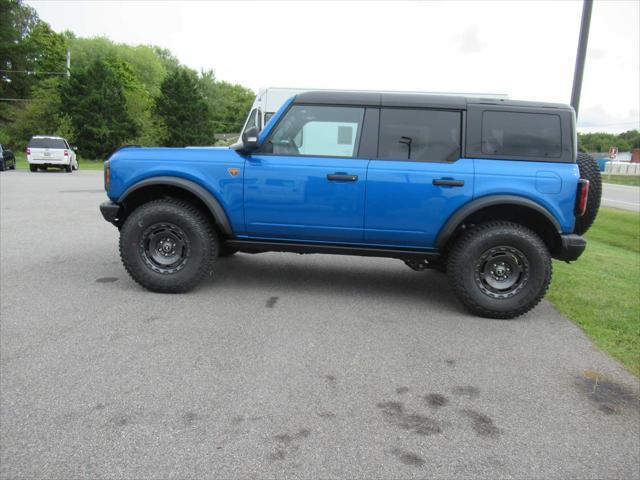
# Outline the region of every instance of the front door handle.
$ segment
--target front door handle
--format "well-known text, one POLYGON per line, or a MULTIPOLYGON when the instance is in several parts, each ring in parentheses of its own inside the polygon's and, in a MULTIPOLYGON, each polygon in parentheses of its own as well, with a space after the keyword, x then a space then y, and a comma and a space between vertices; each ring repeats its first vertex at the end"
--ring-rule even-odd
POLYGON ((326 178, 330 181, 331 181, 354 182, 358 180, 358 176, 356 175, 350 175, 342 173, 335 173, 333 174, 327 174, 326 178))
POLYGON ((444 178, 440 178, 442 179, 434 179, 432 182, 433 185, 438 186, 446 186, 457 187, 464 186, 464 181, 462 180, 450 179, 444 178))

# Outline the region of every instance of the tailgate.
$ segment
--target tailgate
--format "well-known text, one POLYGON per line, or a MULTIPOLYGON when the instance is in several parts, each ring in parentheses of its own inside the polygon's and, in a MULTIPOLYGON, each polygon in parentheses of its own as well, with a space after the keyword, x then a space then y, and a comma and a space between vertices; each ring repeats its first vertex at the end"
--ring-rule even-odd
POLYGON ((30 148, 30 152, 32 160, 47 161, 63 161, 65 158, 63 149, 36 148, 30 148))

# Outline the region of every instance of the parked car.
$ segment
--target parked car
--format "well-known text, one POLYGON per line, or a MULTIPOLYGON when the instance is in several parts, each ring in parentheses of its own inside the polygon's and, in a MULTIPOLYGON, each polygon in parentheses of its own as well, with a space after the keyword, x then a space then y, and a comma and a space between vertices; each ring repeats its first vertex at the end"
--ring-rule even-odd
POLYGON ((109 200, 99 207, 105 219, 120 228, 120 258, 131 277, 147 289, 158 292, 186 292, 215 270, 217 258, 240 252, 254 253, 271 251, 341 254, 398 258, 415 270, 434 268, 446 272, 455 295, 472 313, 495 318, 513 318, 530 310, 543 298, 552 277, 551 258, 571 262, 582 254, 587 244, 582 235, 594 221, 600 202, 600 174, 594 159, 576 152, 575 112, 569 105, 449 96, 348 92, 304 92, 288 100, 260 133, 255 126, 245 131, 241 143, 233 148, 122 148, 105 161, 105 188, 109 200))
POLYGON ((45 170, 50 167, 60 168, 70 172, 79 168, 76 153, 77 148, 70 146, 65 138, 53 136, 42 136, 38 135, 31 138, 26 150, 30 171, 35 172, 39 169, 45 170))
POLYGON ((0 144, 0 171, 11 169, 16 169, 16 164, 15 157, 13 151, 0 144))

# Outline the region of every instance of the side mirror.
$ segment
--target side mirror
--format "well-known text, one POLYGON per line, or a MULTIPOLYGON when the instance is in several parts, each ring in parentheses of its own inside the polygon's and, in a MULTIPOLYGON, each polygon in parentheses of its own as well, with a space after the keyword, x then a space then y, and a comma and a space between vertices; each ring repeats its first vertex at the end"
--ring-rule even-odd
POLYGON ((71 149, 75 152, 79 151, 78 150, 78 147, 76 146, 72 146, 71 149))
POLYGON ((259 131, 257 127, 253 126, 244 131, 242 135, 242 143, 241 147, 244 152, 250 152, 256 150, 259 146, 259 131))

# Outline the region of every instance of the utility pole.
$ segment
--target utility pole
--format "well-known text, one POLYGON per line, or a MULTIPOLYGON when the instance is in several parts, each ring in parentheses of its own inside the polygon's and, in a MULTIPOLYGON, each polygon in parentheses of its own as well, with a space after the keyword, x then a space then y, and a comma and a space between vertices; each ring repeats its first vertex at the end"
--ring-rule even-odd
POLYGON ((585 61, 588 40, 593 1, 594 0, 583 0, 583 6, 578 46, 574 73, 574 77, 571 98, 571 105, 574 109, 577 117, 578 113, 583 77, 585 61))
POLYGON ((66 74, 67 78, 70 78, 70 74, 71 58, 71 54, 70 49, 67 49, 66 54, 66 74))

